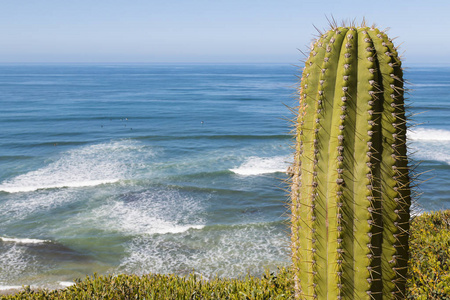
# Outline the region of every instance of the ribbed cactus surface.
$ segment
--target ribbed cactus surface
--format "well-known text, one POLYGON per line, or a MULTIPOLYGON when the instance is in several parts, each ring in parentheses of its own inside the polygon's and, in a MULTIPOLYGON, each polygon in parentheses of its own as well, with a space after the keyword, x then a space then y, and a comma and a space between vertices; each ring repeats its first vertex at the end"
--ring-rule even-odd
POLYGON ((410 213, 410 198, 408 161, 406 155, 406 128, 403 85, 401 64, 392 42, 384 32, 372 27, 351 27, 336 27, 319 37, 312 47, 303 72, 299 90, 300 100, 296 132, 295 162, 292 168, 291 203, 291 244, 295 279, 296 297, 300 299, 404 299, 408 254, 408 237, 410 213))

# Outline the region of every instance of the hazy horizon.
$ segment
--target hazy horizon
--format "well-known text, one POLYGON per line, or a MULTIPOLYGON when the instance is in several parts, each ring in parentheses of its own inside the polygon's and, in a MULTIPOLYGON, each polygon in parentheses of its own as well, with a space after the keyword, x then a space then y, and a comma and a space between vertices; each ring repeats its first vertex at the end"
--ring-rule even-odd
POLYGON ((123 0, 111 1, 101 0, 94 2, 83 0, 72 2, 63 2, 55 0, 45 0, 33 2, 18 0, 13 2, 0 2, 0 34, 3 46, 0 50, 0 63, 265 63, 298 63, 303 57, 298 49, 308 52, 308 46, 317 33, 315 27, 324 30, 329 27, 327 19, 361 22, 364 17, 368 24, 376 23, 381 30, 390 27, 389 36, 395 39, 395 46, 401 45, 400 52, 406 51, 403 59, 407 64, 422 63, 450 63, 450 58, 446 51, 450 46, 447 36, 446 28, 450 27, 450 20, 446 15, 450 9, 450 2, 433 0, 425 2, 413 0, 405 4, 385 0, 379 1, 376 7, 347 0, 341 1, 337 8, 334 1, 326 0, 321 2, 288 0, 280 2, 261 0, 215 2, 204 0, 159 2, 138 0, 129 2, 123 0))

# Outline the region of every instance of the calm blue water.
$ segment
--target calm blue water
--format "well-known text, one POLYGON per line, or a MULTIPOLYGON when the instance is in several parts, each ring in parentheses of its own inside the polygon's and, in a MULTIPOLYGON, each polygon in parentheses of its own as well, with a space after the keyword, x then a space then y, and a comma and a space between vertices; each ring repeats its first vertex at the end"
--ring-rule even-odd
MULTIPOLYGON (((285 105, 294 106, 297 68, 289 65, 264 64, 256 65, 150 65, 0 65, 0 286, 30 285, 56 287, 91 273, 145 273, 152 272, 186 274, 193 270, 207 275, 236 276, 248 274, 259 275, 264 269, 289 264, 284 185, 285 171, 291 160, 289 124, 284 118, 292 117, 285 105)), ((421 176, 422 180, 433 178, 421 185, 422 196, 418 201, 423 210, 450 209, 450 68, 412 68, 406 74, 414 90, 410 95, 411 113, 420 113, 413 118, 419 125, 409 133, 411 151, 415 159, 422 162, 416 172, 432 171, 421 176)))

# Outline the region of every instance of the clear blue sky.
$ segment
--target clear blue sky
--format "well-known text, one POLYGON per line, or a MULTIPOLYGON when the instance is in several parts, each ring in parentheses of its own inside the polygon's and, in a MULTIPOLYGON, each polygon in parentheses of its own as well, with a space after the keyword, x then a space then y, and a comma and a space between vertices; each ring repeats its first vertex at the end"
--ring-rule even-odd
POLYGON ((450 0, 389 0, 373 1, 321 0, 314 1, 296 0, 145 0, 0 0, 0 62, 272 62, 295 63, 302 58, 297 49, 305 50, 316 32, 312 24, 321 29, 328 28, 326 16, 333 15, 336 20, 356 20, 360 22, 364 16, 370 24, 375 23, 381 28, 391 27, 388 33, 392 38, 397 36, 396 45, 402 43, 401 50, 405 51, 406 61, 412 63, 450 63, 450 0))

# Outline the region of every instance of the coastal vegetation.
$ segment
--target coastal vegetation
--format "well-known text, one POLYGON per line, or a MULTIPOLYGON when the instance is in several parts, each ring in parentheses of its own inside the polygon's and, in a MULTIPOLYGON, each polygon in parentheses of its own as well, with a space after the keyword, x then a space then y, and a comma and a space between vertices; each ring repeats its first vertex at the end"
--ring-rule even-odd
MULTIPOLYGON (((27 287, 22 291, 12 295, 0 297, 2 299, 165 299, 292 299, 294 294, 294 288, 291 271, 286 268, 281 268, 275 273, 266 272, 261 278, 249 276, 238 279, 217 278, 208 280, 204 280, 201 276, 192 274, 185 277, 173 275, 151 274, 140 276, 123 274, 115 276, 107 275, 87 277, 82 280, 77 280, 75 285, 61 290, 48 291, 44 290, 33 290, 27 287)), ((422 214, 412 219, 411 225, 409 270, 406 287, 406 298, 419 300, 450 299, 450 210, 422 214)))

